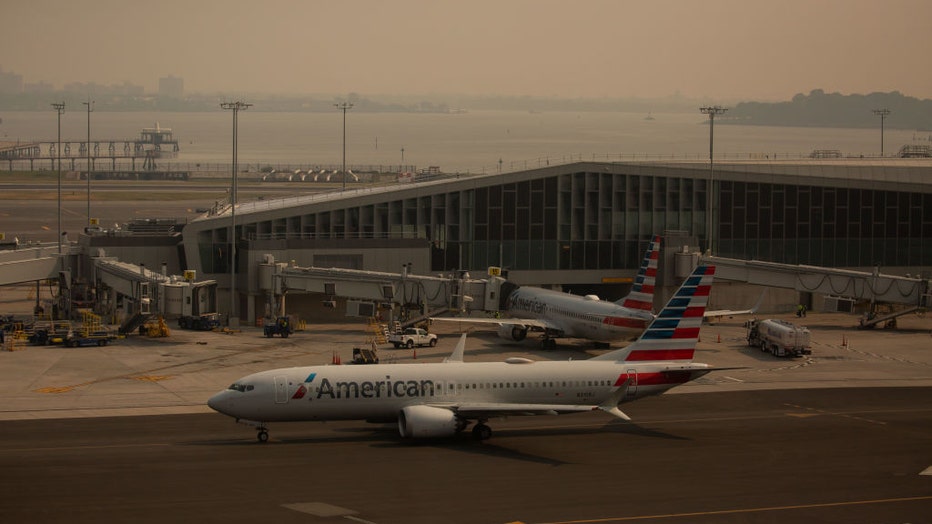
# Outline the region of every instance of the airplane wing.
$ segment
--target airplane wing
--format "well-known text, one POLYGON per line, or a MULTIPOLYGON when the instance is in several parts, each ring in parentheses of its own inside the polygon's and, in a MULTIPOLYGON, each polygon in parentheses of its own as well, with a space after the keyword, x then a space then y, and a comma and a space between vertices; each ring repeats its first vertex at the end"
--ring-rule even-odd
POLYGON ((489 318, 453 317, 431 317, 428 319, 432 322, 436 321, 472 324, 483 324, 491 326, 500 327, 504 325, 515 325, 524 326, 530 330, 537 331, 551 330, 552 331, 563 331, 559 327, 538 319, 504 318, 497 319, 489 318))
POLYGON ((438 404, 434 406, 452 410, 460 416, 467 419, 482 419, 511 416, 555 415, 600 410, 626 421, 632 420, 627 415, 617 408, 627 391, 631 379, 629 378, 600 404, 596 405, 575 404, 577 405, 520 403, 481 403, 459 404, 438 404))
POLYGON ((766 287, 757 302, 752 308, 744 310, 708 310, 704 312, 703 316, 710 321, 713 321, 722 317, 756 313, 759 308, 762 304, 766 294, 766 287))
POLYGON ((449 409, 461 416, 468 419, 481 419, 512 416, 552 415, 591 411, 599 408, 594 405, 524 404, 498 403, 471 403, 473 404, 435 405, 439 407, 449 409))

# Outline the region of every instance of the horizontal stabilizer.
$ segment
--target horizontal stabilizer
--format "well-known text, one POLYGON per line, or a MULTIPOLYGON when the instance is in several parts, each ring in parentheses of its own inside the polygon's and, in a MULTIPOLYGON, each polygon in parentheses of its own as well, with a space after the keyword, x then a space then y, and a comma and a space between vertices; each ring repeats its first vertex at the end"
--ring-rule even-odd
POLYGON ((616 417, 626 421, 631 421, 631 418, 619 409, 618 406, 621 402, 626 394, 629 386, 631 382, 631 378, 627 378, 609 397, 598 406, 599 409, 616 417))

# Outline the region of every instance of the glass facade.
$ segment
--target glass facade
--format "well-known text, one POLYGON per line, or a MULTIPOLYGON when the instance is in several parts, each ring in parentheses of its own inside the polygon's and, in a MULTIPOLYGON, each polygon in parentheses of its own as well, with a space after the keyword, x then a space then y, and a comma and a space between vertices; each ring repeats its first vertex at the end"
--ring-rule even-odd
MULTIPOLYGON (((355 239, 418 238, 431 243, 431 271, 482 270, 492 265, 515 270, 632 269, 638 267, 644 244, 651 236, 669 230, 685 231, 707 243, 707 179, 705 173, 697 169, 631 167, 613 164, 598 173, 598 164, 577 164, 556 175, 552 171, 515 173, 505 182, 499 177, 483 177, 451 185, 384 193, 384 200, 339 209, 319 210, 312 204, 283 209, 280 218, 255 221, 245 214, 236 229, 242 245, 253 239, 355 239)), ((912 192, 875 188, 857 188, 754 181, 754 174, 732 172, 716 175, 714 214, 715 252, 722 257, 835 267, 902 266, 932 266, 932 192, 912 192)), ((228 270, 228 226, 200 232, 198 241, 204 272, 222 272, 228 270)), ((893 182, 879 187, 898 187, 893 182)), ((811 184, 813 178, 798 178, 811 184)))
POLYGON ((724 257, 764 260, 779 263, 813 265, 831 267, 909 266, 929 266, 932 262, 932 194, 871 189, 726 181, 720 181, 717 252, 724 257))

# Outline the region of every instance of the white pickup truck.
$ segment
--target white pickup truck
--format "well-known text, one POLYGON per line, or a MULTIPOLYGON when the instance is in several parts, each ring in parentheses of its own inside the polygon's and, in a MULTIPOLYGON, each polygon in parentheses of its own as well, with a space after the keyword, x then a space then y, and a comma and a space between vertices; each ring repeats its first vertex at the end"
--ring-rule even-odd
POLYGON ((410 348, 425 346, 436 346, 438 338, 436 334, 428 333, 424 328, 407 328, 402 331, 389 334, 388 341, 393 344, 395 348, 405 347, 410 348))

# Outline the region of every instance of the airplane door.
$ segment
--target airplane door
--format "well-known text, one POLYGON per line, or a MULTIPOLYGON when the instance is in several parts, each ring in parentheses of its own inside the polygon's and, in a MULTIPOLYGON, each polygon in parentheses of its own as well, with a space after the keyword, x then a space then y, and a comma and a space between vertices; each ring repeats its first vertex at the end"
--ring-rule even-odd
POLYGON ((627 388, 626 397, 630 397, 632 398, 637 395, 638 381, 637 369, 630 369, 626 371, 630 381, 627 388))
POLYGON ((287 390, 287 376, 274 376, 275 388, 275 403, 287 403, 288 399, 287 390))

